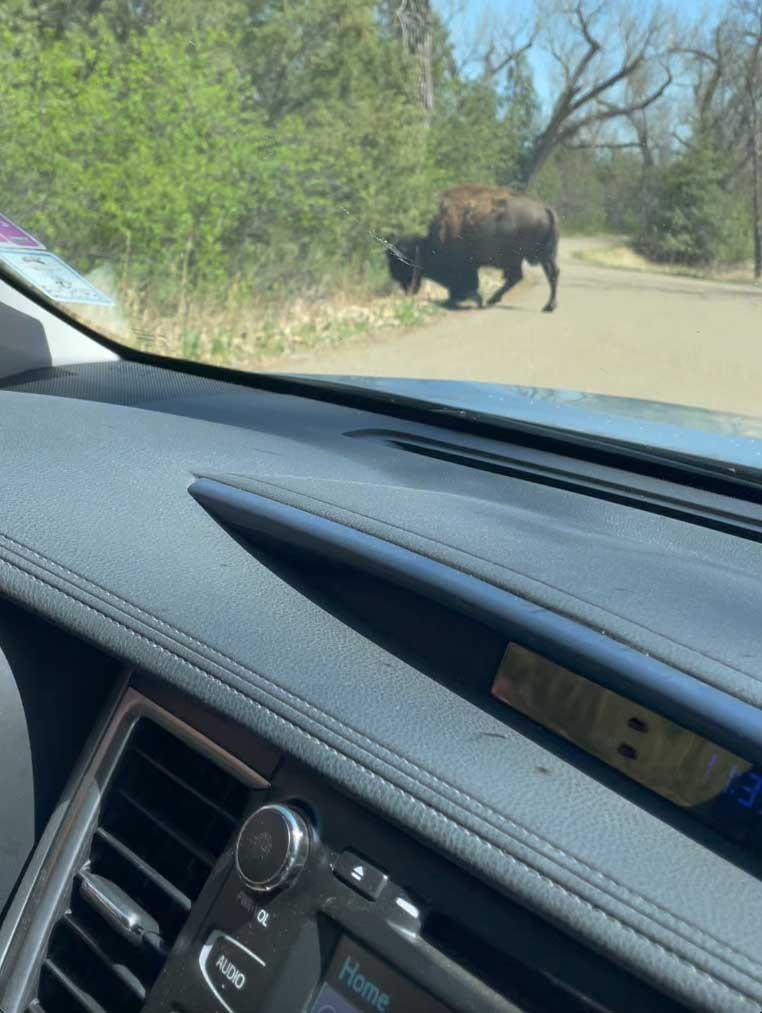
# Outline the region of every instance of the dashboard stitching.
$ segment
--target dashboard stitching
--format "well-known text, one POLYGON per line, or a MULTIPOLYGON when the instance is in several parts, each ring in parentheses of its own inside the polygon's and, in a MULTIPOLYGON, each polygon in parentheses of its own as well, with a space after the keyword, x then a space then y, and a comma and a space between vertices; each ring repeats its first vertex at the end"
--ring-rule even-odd
MULTIPOLYGON (((584 604, 631 626, 645 631, 694 655, 722 666, 729 671, 758 682, 762 681, 755 673, 739 668, 725 660, 714 656, 675 639, 660 631, 633 620, 599 603, 570 592, 563 588, 514 568, 495 562, 461 547, 452 545, 422 533, 387 520, 383 520, 345 506, 303 492, 267 479, 246 477, 248 483, 266 485, 292 495, 337 511, 342 511, 353 516, 428 542, 433 545, 497 568, 498 570, 554 592, 564 597, 584 604)), ((485 576, 478 571, 466 569, 462 571, 483 580, 485 576)), ((580 619, 569 613, 563 613, 577 623, 580 619)), ((437 559, 447 565, 453 565, 445 559, 437 559)), ((543 602, 532 599, 542 607, 547 607, 543 602)))
MULTIPOLYGON (((738 951, 698 926, 694 925, 675 913, 661 906, 658 902, 654 901, 588 864, 525 826, 495 810, 482 801, 464 792, 440 778, 435 774, 398 753, 394 753, 382 744, 370 738, 360 731, 342 722, 339 730, 324 725, 328 730, 340 735, 350 742, 352 740, 342 733, 348 728, 363 742, 369 746, 374 747, 390 756, 392 760, 386 760, 381 756, 376 755, 377 759, 394 767, 394 762, 401 762, 415 772, 417 778, 423 773, 434 784, 438 785, 448 793, 466 801, 487 814, 487 816, 479 815, 476 811, 470 814, 492 826, 492 829, 507 837, 511 837, 505 830, 489 822, 491 818, 517 831, 529 840, 522 841, 520 836, 517 841, 525 847, 532 847, 531 840, 537 841, 551 852, 561 856, 571 865, 591 874, 600 881, 628 894, 630 898, 643 903, 647 907, 660 912, 668 918, 673 919, 679 925, 701 935, 724 950, 731 958, 728 962, 743 974, 748 973, 732 962, 739 957, 738 951)), ((134 603, 120 597, 107 589, 93 583, 89 579, 46 557, 17 541, 4 535, 0 535, 0 541, 10 541, 25 549, 34 557, 88 584, 116 602, 129 606, 138 613, 146 617, 150 622, 145 624, 150 628, 151 622, 157 626, 162 626, 213 655, 255 677, 271 687, 286 698, 282 703, 292 706, 298 713, 302 707, 312 712, 318 716, 314 719, 319 724, 323 723, 327 717, 332 722, 338 724, 335 718, 326 714, 307 701, 276 683, 269 678, 257 672, 213 647, 147 612, 134 603), (288 704, 288 697, 295 703, 288 704)), ((196 669, 205 675, 216 680, 222 685, 229 686, 218 677, 202 669, 196 669)), ((246 694, 229 687, 246 699, 255 703, 259 706, 263 706, 246 694)), ((142 636, 111 617, 106 616, 112 621, 138 636, 142 636)), ((589 885, 595 887, 587 878, 578 871, 573 873, 589 885)), ((751 955, 744 954, 745 958, 759 967, 759 963, 751 955)), ((100 615, 104 614, 80 601, 83 606, 100 615)), ((668 931, 677 931, 666 925, 660 926, 668 931)), ((649 917, 659 924, 652 914, 645 913, 645 917, 649 917)), ((752 981, 762 983, 759 979, 749 975, 752 981)), ((166 650, 160 645, 156 645, 161 650, 166 650)), ((141 637, 153 643, 149 638, 141 637)), ((367 750, 373 756, 373 750, 367 750)), ((553 860, 550 855, 544 856, 553 860)), ((33 579, 37 579, 33 575, 29 574, 33 579)), ((185 664, 191 664, 183 659, 185 664)), ((689 937, 688 942, 694 942, 689 937)), ((65 594, 61 589, 56 589, 65 594)), ((264 692, 270 692, 264 688, 264 692)))
MULTIPOLYGON (((701 934, 735 957, 738 953, 722 941, 701 928, 683 920, 675 913, 590 865, 514 819, 495 810, 487 804, 447 782, 431 771, 397 752, 393 752, 381 743, 346 722, 340 722, 340 732, 351 731, 363 742, 413 770, 418 778, 422 774, 449 793, 470 803, 488 815, 479 817, 486 820, 490 817, 513 828, 567 860, 570 864, 590 873, 599 880, 628 894, 701 934)), ((206 652, 271 686, 276 692, 292 702, 297 710, 304 708, 316 715, 319 722, 328 718, 332 724, 337 725, 336 719, 322 711, 306 700, 276 683, 271 678, 254 670, 209 644, 186 633, 147 612, 133 602, 128 601, 97 585, 105 596, 115 601, 129 606, 155 624, 183 637, 206 652)), ((53 561, 49 560, 57 568, 89 583, 86 578, 53 561)), ((42 560, 46 558, 30 549, 28 553, 42 560)), ((0 535, 0 541, 7 536, 0 535)))
MULTIPOLYGON (((705 978, 734 996, 756 1002, 755 997, 739 990, 683 957, 668 949, 664 945, 640 930, 625 924, 618 918, 590 901, 575 894, 548 876, 498 846, 398 785, 394 785, 395 790, 488 849, 495 852, 549 885, 574 901, 615 924, 625 932, 647 942, 670 958, 682 964, 698 976, 705 978)), ((170 655, 182 664, 219 684, 223 689, 259 709, 265 711, 277 721, 284 724, 355 767, 364 775, 387 786, 391 783, 352 757, 330 745, 292 721, 278 714, 212 674, 184 659, 141 634, 85 603, 7 560, 1 560, 6 565, 18 570, 28 578, 70 599, 76 604, 121 627, 130 635, 147 642, 154 648, 170 655)))
MULTIPOLYGON (((740 991, 687 959, 675 953, 647 934, 624 923, 618 918, 585 898, 580 897, 524 861, 512 855, 404 788, 394 784, 395 790, 443 821, 454 826, 465 835, 500 855, 561 892, 575 902, 589 908, 615 924, 625 932, 645 940, 670 958, 674 958, 697 975, 708 979, 733 995, 756 1002, 756 998, 740 991)), ((390 782, 345 753, 330 745, 286 718, 273 712, 263 704, 253 700, 227 684, 222 682, 224 689, 244 698, 248 702, 272 715, 275 720, 287 725, 354 766, 367 776, 386 785, 390 782)))
MULTIPOLYGON (((753 998, 714 976, 709 972, 670 950, 641 930, 627 925, 614 915, 605 911, 597 905, 573 893, 551 878, 460 823, 398 785, 394 785, 396 789, 417 803, 460 829, 467 835, 543 880, 567 896, 619 925, 623 930, 642 938, 669 956, 684 964, 697 974, 706 977, 726 990, 743 998, 753 998)), ((182 664, 219 684, 222 688, 261 710, 265 711, 278 721, 295 729, 324 748, 346 760, 372 778, 386 784, 390 783, 352 757, 330 745, 318 737, 227 683, 215 675, 195 665, 135 630, 89 605, 7 560, 1 561, 19 571, 27 577, 64 596, 89 611, 124 629, 128 634, 146 642, 151 646, 175 658, 182 664)), ((758 984, 755 978, 739 970, 738 972, 758 984)))

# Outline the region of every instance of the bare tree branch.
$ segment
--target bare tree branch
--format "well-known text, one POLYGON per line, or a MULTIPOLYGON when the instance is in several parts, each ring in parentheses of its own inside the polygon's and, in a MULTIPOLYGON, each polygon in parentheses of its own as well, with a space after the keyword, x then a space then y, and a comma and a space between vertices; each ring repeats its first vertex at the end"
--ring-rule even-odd
POLYGON ((602 2, 589 13, 585 13, 581 0, 575 5, 574 12, 580 27, 580 29, 585 40, 591 48, 600 48, 599 44, 592 34, 590 26, 592 21, 595 20, 602 10, 604 6, 602 2))
POLYGON ((534 32, 524 44, 516 45, 506 51, 500 51, 496 57, 497 46, 495 42, 491 40, 482 57, 482 82, 487 85, 491 85, 496 77, 511 64, 516 61, 533 46, 535 39, 534 32))
POLYGON ((638 141, 620 142, 605 141, 599 142, 589 142, 579 141, 581 142, 567 143, 563 144, 563 147, 570 150, 588 150, 592 149, 607 150, 616 150, 640 148, 640 144, 638 141))
POLYGON ((537 23, 527 20, 517 25, 513 22, 511 28, 505 28, 505 18, 494 10, 486 9, 465 45, 465 54, 460 63, 460 69, 464 71, 474 67, 485 85, 491 86, 498 76, 534 46, 538 32, 537 23))
POLYGON ((577 0, 576 4, 564 8, 559 30, 558 11, 554 4, 547 5, 543 45, 559 66, 561 73, 561 85, 545 126, 535 141, 526 183, 531 183, 559 143, 568 146, 573 138, 611 120, 624 119, 644 110, 661 98, 672 83, 664 18, 658 9, 639 22, 614 5, 601 2, 590 4, 583 0, 577 0), (634 97, 623 90, 625 85, 658 59, 665 65, 664 79, 645 95, 634 97))
POLYGON ((664 81, 640 101, 634 100, 626 104, 620 105, 603 100, 599 100, 599 105, 606 110, 604 119, 616 116, 626 117, 636 112, 644 110, 661 98, 673 81, 671 69, 667 67, 664 81))

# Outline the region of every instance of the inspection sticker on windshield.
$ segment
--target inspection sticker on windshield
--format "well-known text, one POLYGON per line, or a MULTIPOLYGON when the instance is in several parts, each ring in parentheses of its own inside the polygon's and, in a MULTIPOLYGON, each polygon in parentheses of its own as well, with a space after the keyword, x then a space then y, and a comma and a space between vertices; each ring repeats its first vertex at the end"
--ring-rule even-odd
POLYGON ((109 306, 113 305, 113 300, 101 292, 56 256, 46 251, 31 252, 15 249, 4 249, 0 246, 0 260, 35 288, 54 301, 70 303, 82 303, 109 306))
POLYGON ((27 249, 44 249, 43 244, 30 234, 18 226, 5 216, 0 213, 0 248, 6 248, 11 247, 27 249))

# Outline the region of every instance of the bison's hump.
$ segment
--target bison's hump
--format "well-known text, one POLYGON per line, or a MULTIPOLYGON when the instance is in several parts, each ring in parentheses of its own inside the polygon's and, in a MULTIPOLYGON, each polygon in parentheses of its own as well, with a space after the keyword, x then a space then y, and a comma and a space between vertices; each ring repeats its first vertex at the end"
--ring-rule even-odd
POLYGON ((440 195, 440 209, 450 209, 469 206, 476 211, 487 213, 498 207, 506 207, 512 200, 521 199, 520 195, 506 187, 491 186, 480 184, 464 184, 449 189, 440 195))
POLYGON ((548 227, 548 213, 544 205, 523 194, 517 193, 506 187, 491 186, 483 184, 464 184, 451 188, 441 194, 437 212, 431 223, 430 236, 445 245, 476 242, 483 233, 485 225, 493 229, 495 225, 514 231, 514 227, 522 232, 538 233, 535 237, 538 241, 546 236, 548 227))

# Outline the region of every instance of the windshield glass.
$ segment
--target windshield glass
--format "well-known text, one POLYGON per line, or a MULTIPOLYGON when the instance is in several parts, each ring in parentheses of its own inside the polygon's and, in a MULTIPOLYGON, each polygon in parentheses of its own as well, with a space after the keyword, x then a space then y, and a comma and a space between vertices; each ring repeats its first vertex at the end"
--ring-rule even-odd
POLYGON ((759 416, 762 345, 762 0, 719 0, 703 9, 688 0, 519 0, 511 5, 483 0, 6 0, 0 9, 0 115, 4 137, 0 173, 0 268, 104 334, 137 349, 251 371, 461 381, 577 391, 759 416))

